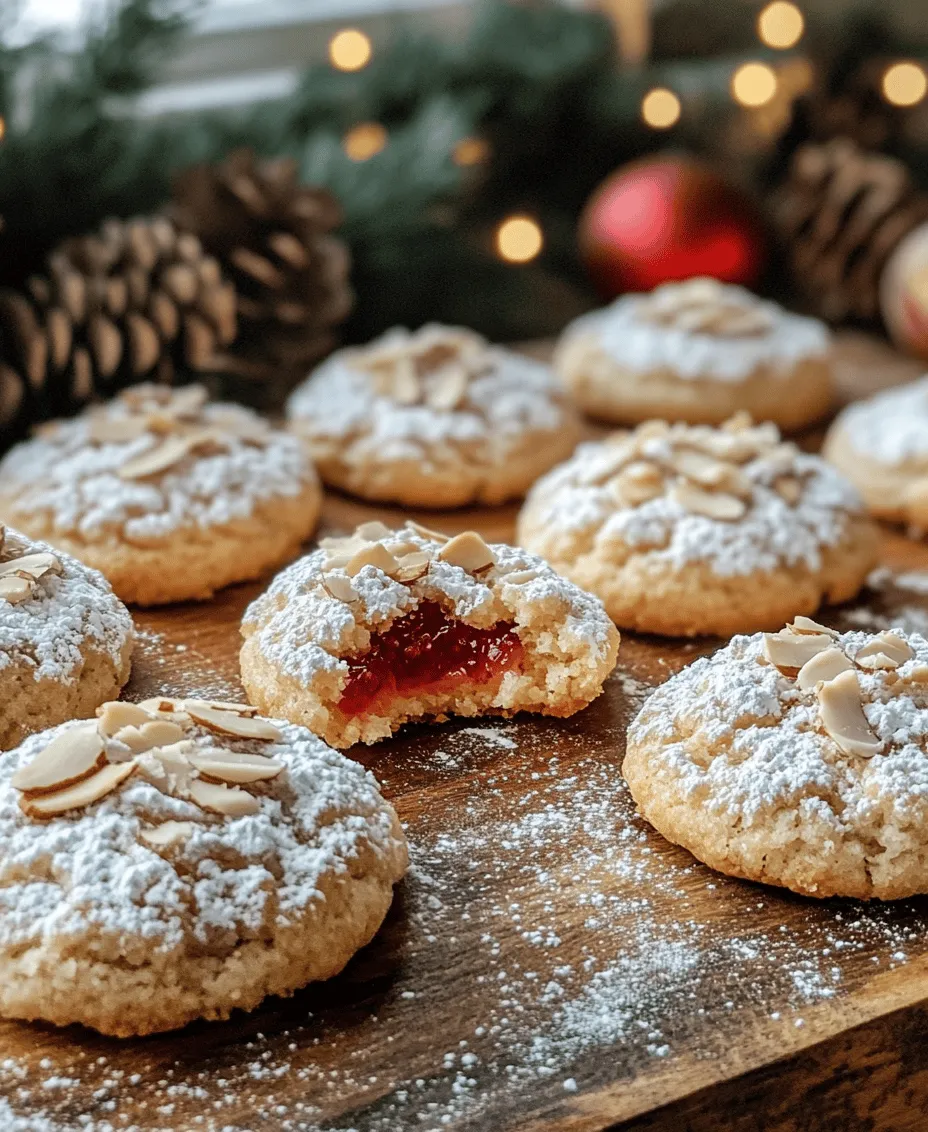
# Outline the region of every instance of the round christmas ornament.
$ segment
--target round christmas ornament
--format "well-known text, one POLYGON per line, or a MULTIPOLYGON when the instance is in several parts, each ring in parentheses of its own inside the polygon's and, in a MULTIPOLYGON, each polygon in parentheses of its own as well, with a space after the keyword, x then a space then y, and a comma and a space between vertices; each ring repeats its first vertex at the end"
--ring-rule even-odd
POLYGON ((649 291, 661 283, 708 275, 725 282, 751 286, 760 274, 764 256, 764 240, 761 219, 748 197, 707 165, 686 157, 663 156, 630 163, 608 178, 590 198, 581 217, 578 235, 581 256, 597 288, 608 298, 627 291, 649 291))
POLYGON ((886 265, 880 283, 880 305, 885 324, 893 339, 900 348, 918 357, 928 359, 928 223, 924 223, 908 234, 900 243, 886 265))

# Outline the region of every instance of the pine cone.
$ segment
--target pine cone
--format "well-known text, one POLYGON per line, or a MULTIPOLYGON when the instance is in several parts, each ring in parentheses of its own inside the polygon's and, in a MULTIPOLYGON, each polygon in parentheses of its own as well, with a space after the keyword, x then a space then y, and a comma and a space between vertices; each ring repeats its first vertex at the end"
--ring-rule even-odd
POLYGON ((774 201, 775 218, 787 244, 795 284, 804 291, 816 312, 832 322, 847 319, 871 320, 877 317, 879 281, 887 259, 904 235, 928 217, 928 197, 916 190, 906 167, 896 159, 862 150, 850 139, 838 138, 822 144, 806 144, 795 152, 787 179, 774 201))
POLYGON ((257 379, 282 378, 289 382, 303 378, 308 367, 336 344, 335 329, 351 310, 353 295, 347 279, 350 263, 346 245, 330 233, 342 220, 338 203, 327 190, 299 185, 296 164, 287 158, 257 162, 251 150, 237 150, 219 165, 200 164, 181 173, 175 181, 171 214, 178 224, 197 235, 233 279, 238 297, 239 338, 226 363, 230 372, 257 379))
POLYGON ((94 396, 143 380, 172 381, 176 370, 210 371, 220 351, 236 337, 235 292, 216 260, 205 254, 197 237, 180 231, 166 216, 126 221, 108 220, 97 234, 65 241, 48 259, 47 275, 31 277, 24 291, 0 290, 0 424, 7 424, 20 412, 31 421, 67 413, 94 396))

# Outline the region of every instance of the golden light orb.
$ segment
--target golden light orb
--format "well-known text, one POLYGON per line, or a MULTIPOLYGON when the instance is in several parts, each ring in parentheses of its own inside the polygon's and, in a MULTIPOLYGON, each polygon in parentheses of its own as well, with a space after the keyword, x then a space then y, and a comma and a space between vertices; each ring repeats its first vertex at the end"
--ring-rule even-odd
POLYGON ((914 106, 922 100, 928 91, 928 77, 923 67, 917 63, 904 61, 893 64, 885 71, 882 81, 882 92, 887 101, 893 105, 903 107, 914 106))
POLYGON ((372 42, 366 34, 355 28, 345 28, 333 35, 328 44, 328 53, 331 64, 336 69, 347 72, 358 71, 368 64, 372 56, 372 42))
POLYGON ((495 245, 498 256, 507 262, 517 264, 527 263, 537 257, 544 245, 543 233, 537 222, 527 215, 514 215, 505 219, 498 225, 495 236, 495 245))
POLYGON ((774 0, 763 8, 758 17, 757 24, 758 35, 764 44, 774 49, 788 49, 796 45, 802 36, 805 28, 805 21, 802 13, 796 5, 785 0, 774 0))
POLYGON ((731 84, 732 95, 739 104, 751 108, 763 106, 772 100, 777 91, 777 79, 775 71, 768 64, 757 62, 748 62, 737 68, 732 77, 731 84))
POLYGON ((680 100, 674 92, 666 88, 659 87, 651 90, 644 96, 641 108, 642 118, 647 125, 657 129, 666 129, 671 127, 679 121, 682 109, 680 100))
POLYGON ((387 143, 388 137, 387 130, 378 122, 365 122, 355 126, 345 134, 342 140, 342 147, 345 153, 351 160, 361 162, 369 159, 384 149, 387 143))
POLYGON ((490 146, 484 139, 477 137, 467 137, 460 140, 454 147, 452 157, 454 163, 460 166, 471 166, 481 164, 488 160, 490 153, 490 146))

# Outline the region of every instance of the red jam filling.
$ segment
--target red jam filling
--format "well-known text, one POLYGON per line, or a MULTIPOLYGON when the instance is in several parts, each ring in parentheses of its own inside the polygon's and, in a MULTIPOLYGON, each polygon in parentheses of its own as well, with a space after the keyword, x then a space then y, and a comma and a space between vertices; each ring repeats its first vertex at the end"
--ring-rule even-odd
POLYGON ((447 616, 436 602, 422 602, 413 612, 396 620, 385 633, 372 636, 370 650, 355 657, 346 658, 349 668, 348 678, 338 705, 340 711, 350 717, 370 713, 377 705, 398 698, 410 698, 425 694, 451 694, 464 685, 484 685, 500 681, 505 672, 520 669, 523 648, 511 622, 500 622, 487 629, 478 629, 447 616))

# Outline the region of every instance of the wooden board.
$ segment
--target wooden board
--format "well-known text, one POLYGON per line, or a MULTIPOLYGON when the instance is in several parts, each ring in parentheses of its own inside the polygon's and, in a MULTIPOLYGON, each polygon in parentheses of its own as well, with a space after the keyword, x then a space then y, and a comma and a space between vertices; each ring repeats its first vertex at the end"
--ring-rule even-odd
MULTIPOLYGON (((875 907, 840 901, 820 903, 718 876, 657 836, 637 817, 620 776, 625 729, 651 688, 717 642, 677 643, 624 635, 618 668, 598 702, 571 720, 466 723, 410 728, 395 741, 351 752, 378 775, 408 829, 414 865, 378 938, 336 979, 222 1024, 193 1026, 175 1035, 118 1043, 78 1029, 1 1023, 0 1129, 15 1128, 12 1114, 35 1120, 21 1127, 163 1130, 349 1129, 377 1132, 399 1129, 567 1130, 644 1129, 832 1130, 925 1129, 928 1125, 928 903, 922 899, 875 907)), ((242 610, 262 586, 235 587, 208 604, 137 614, 141 636, 128 698, 163 692, 238 697, 238 625, 242 610)), ((928 627, 928 549, 887 531, 884 560, 896 574, 832 617, 840 625, 928 627)), ((474 525, 489 538, 511 538, 514 508, 428 519, 452 530, 474 525)), ((345 529, 377 512, 332 495, 327 502, 324 530, 345 529)))

